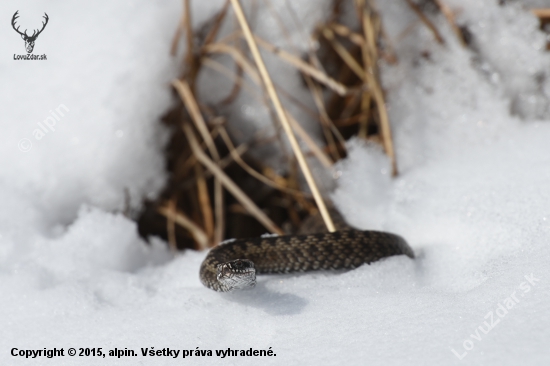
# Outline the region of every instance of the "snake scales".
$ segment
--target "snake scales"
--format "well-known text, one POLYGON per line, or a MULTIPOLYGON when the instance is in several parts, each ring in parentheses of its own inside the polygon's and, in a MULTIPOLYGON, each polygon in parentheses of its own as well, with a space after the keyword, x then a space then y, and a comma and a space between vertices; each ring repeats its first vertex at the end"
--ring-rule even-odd
POLYGON ((240 289, 254 287, 256 283, 256 274, 302 272, 318 270, 343 269, 353 269, 365 263, 370 263, 385 257, 404 254, 414 259, 414 253, 404 239, 397 235, 385 232, 356 230, 346 227, 346 229, 330 233, 317 233, 296 235, 261 237, 228 241, 212 249, 203 262, 200 269, 200 279, 205 286, 216 291, 225 292, 240 289))

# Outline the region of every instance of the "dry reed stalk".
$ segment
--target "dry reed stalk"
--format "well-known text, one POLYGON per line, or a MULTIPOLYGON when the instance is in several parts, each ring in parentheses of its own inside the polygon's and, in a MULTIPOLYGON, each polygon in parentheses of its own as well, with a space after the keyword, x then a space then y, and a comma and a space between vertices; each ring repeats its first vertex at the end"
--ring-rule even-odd
POLYGON ((215 160, 219 160, 220 156, 217 150, 207 125, 203 118, 196 100, 188 83, 184 80, 175 79, 172 83, 178 92, 192 119, 206 144, 210 153, 215 160))
MULTIPOLYGON (((531 11, 535 16, 539 18, 540 24, 540 28, 544 30, 548 30, 548 25, 550 22, 550 8, 538 8, 534 9, 531 9, 531 11)), ((547 39, 546 46, 546 50, 549 51, 550 49, 550 39, 547 39)))
POLYGON ((223 170, 216 165, 203 151, 200 147, 197 139, 190 125, 185 122, 182 127, 187 137, 192 151, 198 161, 211 171, 214 176, 217 177, 227 190, 246 208, 248 212, 273 233, 283 235, 283 231, 239 188, 226 174, 223 170))
MULTIPOLYGON (((219 160, 218 166, 222 169, 225 169, 231 164, 235 162, 234 158, 231 154, 219 160)), ((234 153, 236 155, 241 156, 248 150, 248 146, 245 144, 241 144, 235 148, 234 153)), ((198 162, 195 156, 191 155, 186 162, 186 164, 193 165, 198 162)), ((214 176, 208 169, 204 174, 205 180, 210 178, 214 176)))
POLYGON ((195 164, 195 177, 198 194, 197 198, 199 203, 200 211, 202 212, 204 229, 208 237, 209 238, 213 238, 214 230, 214 223, 213 214, 211 206, 211 202, 205 177, 201 165, 195 164))
POLYGON ((319 116, 321 123, 323 132, 328 145, 328 149, 334 161, 338 161, 341 157, 339 154, 337 146, 333 136, 332 131, 336 131, 336 136, 340 138, 339 142, 343 149, 345 149, 345 142, 335 127, 333 122, 327 112, 324 103, 322 93, 318 85, 313 82, 310 77, 306 76, 305 79, 308 86, 312 94, 314 102, 319 112, 319 116))
POLYGON ((187 49, 185 59, 185 65, 187 65, 187 68, 192 70, 195 69, 194 51, 193 32, 191 17, 191 13, 190 0, 184 0, 185 15, 184 22, 186 29, 186 39, 187 49))
MULTIPOLYGON (((376 40, 376 31, 373 24, 371 14, 369 10, 365 5, 364 1, 360 0, 356 2, 359 12, 361 15, 362 26, 365 42, 362 43, 360 47, 362 54, 365 71, 363 81, 365 86, 376 84, 378 84, 374 77, 369 77, 369 76, 378 74, 377 62, 378 58, 376 40)), ((369 112, 372 98, 370 93, 362 93, 361 104, 361 115, 363 116, 359 121, 359 126, 358 137, 367 138, 367 132, 369 120, 369 112)), ((375 89, 379 86, 377 85, 372 88, 375 89)))
POLYGON ((536 16, 539 18, 543 19, 550 19, 550 8, 534 8, 536 9, 531 9, 531 12, 536 16))
MULTIPOLYGON (((239 74, 233 72, 221 63, 209 57, 204 57, 202 61, 204 66, 206 66, 216 71, 229 79, 233 80, 234 84, 239 86, 239 89, 244 89, 249 93, 250 97, 261 103, 263 101, 258 96, 255 86, 249 82, 239 74)), ((226 101, 221 103, 226 104, 226 101)), ((240 66, 239 68, 241 71, 242 69, 240 66)))
POLYGON ((340 57, 353 72, 361 79, 365 79, 365 73, 362 67, 355 59, 351 54, 340 42, 336 40, 334 32, 328 28, 324 28, 322 32, 324 37, 327 39, 332 47, 340 57))
POLYGON ((332 23, 327 26, 335 33, 343 37, 347 38, 353 43, 359 46, 363 46, 364 42, 363 36, 350 30, 347 26, 341 24, 333 23, 332 23))
POLYGON ((325 73, 297 57, 277 47, 255 35, 254 36, 254 40, 263 48, 280 57, 280 59, 290 64, 305 74, 310 76, 319 82, 330 88, 340 95, 346 95, 348 92, 347 88, 342 84, 336 80, 330 77, 325 73))
POLYGON ((395 38, 395 42, 398 43, 402 42, 406 37, 410 35, 412 31, 416 28, 420 22, 422 21, 418 20, 414 22, 412 22, 399 33, 395 38))
POLYGON ((368 118, 371 116, 370 113, 366 115, 364 114, 359 114, 351 117, 338 119, 335 123, 338 127, 344 127, 349 126, 356 125, 361 122, 363 118, 368 118))
POLYGON ((358 106, 362 99, 361 97, 363 93, 363 92, 359 91, 354 94, 349 96, 344 102, 344 108, 340 114, 340 118, 336 121, 339 126, 342 119, 348 119, 352 117, 354 111, 358 106))
POLYGON ((378 78, 377 62, 378 58, 376 39, 373 22, 374 13, 366 5, 363 0, 357 0, 358 7, 362 10, 360 14, 361 16, 362 24, 365 40, 366 41, 362 48, 363 57, 366 68, 363 79, 368 86, 372 89, 372 93, 376 102, 378 111, 378 115, 380 119, 381 135, 386 153, 390 159, 392 167, 392 175, 396 176, 398 173, 390 125, 384 95, 381 84, 378 78))
POLYGON ((191 233, 192 236, 198 245, 199 249, 203 250, 208 248, 208 238, 205 232, 197 225, 184 214, 176 209, 177 210, 172 210, 165 205, 158 207, 157 211, 161 214, 168 219, 168 218, 172 218, 176 223, 184 228, 191 233))
POLYGON ((172 252, 177 252, 177 244, 175 232, 175 222, 174 220, 177 202, 176 199, 170 199, 166 205, 169 212, 169 214, 166 218, 168 239, 169 247, 172 252))
MULTIPOLYGON (((172 83, 180 95, 195 124, 207 146, 215 162, 219 162, 220 157, 213 140, 189 85, 186 81, 176 79, 172 83)), ((214 179, 214 196, 216 216, 216 223, 213 238, 214 243, 222 242, 224 229, 223 198, 223 191, 221 183, 218 179, 214 179)), ((206 228, 210 228, 209 222, 211 213, 210 206, 202 209, 205 216, 205 222, 206 228)), ((203 199, 202 203, 209 203, 209 200, 203 199)), ((207 189, 204 194, 208 194, 207 189)), ((207 233, 212 233, 207 229, 207 233)), ((203 186, 206 187, 206 182, 203 186)))
POLYGON ((314 156, 327 168, 332 168, 333 163, 326 153, 318 146, 297 121, 291 114, 287 112, 288 121, 289 121, 293 129, 304 142, 310 149, 314 156))
POLYGON ((224 53, 230 55, 239 66, 244 69, 251 78, 256 84, 260 84, 260 77, 257 72, 255 67, 251 64, 241 51, 234 47, 220 42, 215 43, 211 44, 204 47, 204 53, 224 53))
POLYGON ((268 93, 287 136, 304 175, 312 192, 329 232, 335 232, 335 227, 325 204, 305 159, 299 146, 291 126, 281 104, 269 74, 266 68, 255 41, 240 4, 238 0, 231 0, 234 9, 252 54, 263 80, 268 93))
MULTIPOLYGON (((223 99, 220 103, 224 105, 230 104, 235 101, 240 93, 241 88, 243 84, 236 81, 235 82, 232 89, 226 98, 223 99)), ((242 79, 244 72, 243 68, 236 62, 236 70, 234 74, 238 78, 242 79)), ((233 42, 235 43, 235 47, 242 53, 242 43, 238 37, 233 42)), ((230 4, 229 0, 227 0, 224 6, 224 10, 228 9, 230 4)))
POLYGON ((180 19, 180 21, 177 28, 172 40, 171 44, 170 53, 171 56, 176 56, 178 45, 180 41, 182 33, 185 28, 185 18, 186 20, 185 9, 180 19))
POLYGON ((229 7, 229 0, 226 0, 226 1, 222 9, 217 15, 214 21, 214 25, 204 40, 204 45, 208 45, 214 41, 220 29, 224 19, 227 14, 227 11, 229 7))
POLYGON ((286 193, 293 195, 305 195, 301 191, 288 188, 284 183, 283 185, 284 180, 278 179, 277 181, 269 179, 268 177, 258 172, 247 164, 240 156, 237 152, 226 130, 222 128, 220 130, 220 134, 225 143, 228 148, 231 155, 236 163, 240 166, 250 175, 265 184, 271 187, 286 193))
POLYGON ((398 59, 393 46, 392 47, 392 42, 383 27, 382 26, 380 31, 384 44, 384 48, 382 53, 381 54, 382 58, 390 65, 394 65, 398 63, 398 59))
POLYGON ((438 43, 443 44, 445 43, 444 40, 435 26, 429 19, 421 10, 412 0, 406 0, 406 1, 411 8, 416 14, 419 18, 427 27, 433 34, 435 38, 438 43))
POLYGON ((323 34, 336 52, 353 72, 368 85, 371 90, 376 102, 380 119, 380 127, 382 131, 382 139, 385 151, 390 159, 392 166, 392 175, 395 176, 398 174, 397 168, 397 164, 393 147, 390 124, 383 93, 380 84, 371 70, 365 71, 361 66, 342 44, 335 39, 334 34, 329 28, 323 29, 323 34))
POLYGON ((434 0, 445 17, 450 25, 453 31, 459 40, 459 41, 463 47, 466 47, 467 45, 462 33, 456 23, 454 14, 453 12, 447 4, 442 0, 434 0))

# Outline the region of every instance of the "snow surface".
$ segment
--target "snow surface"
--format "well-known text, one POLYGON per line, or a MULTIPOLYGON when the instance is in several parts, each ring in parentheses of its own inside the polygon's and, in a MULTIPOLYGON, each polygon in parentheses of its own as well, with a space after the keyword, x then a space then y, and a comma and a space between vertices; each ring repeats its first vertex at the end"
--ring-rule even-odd
MULTIPOLYGON (((550 54, 543 51, 543 38, 534 17, 516 2, 500 8, 495 1, 446 1, 459 12, 458 21, 469 26, 476 37, 474 50, 462 49, 443 17, 433 18, 447 43, 439 46, 403 2, 379 2, 386 28, 400 62, 397 66, 382 65, 401 175, 396 179, 389 178, 389 164, 379 148, 352 139, 349 158, 337 165, 338 186, 332 198, 351 223, 361 228, 393 231, 406 237, 418 258, 393 257, 349 272, 260 277, 256 290, 222 295, 206 289, 198 281, 198 268, 205 254, 188 251, 173 259, 159 239, 148 246, 138 237, 135 223, 121 214, 127 190, 132 208, 137 209, 142 198, 157 195, 165 179, 161 151, 166 135, 156 121, 170 103, 169 83, 179 67, 168 55, 172 35, 181 13, 181 2, 153 1, 80 3, 32 1, 23 4, 7 1, 0 3, 3 22, 0 58, 2 109, 0 148, 0 365, 58 365, 215 364, 364 365, 436 364, 441 365, 541 365, 550 364, 550 250, 547 242, 550 232, 550 129, 548 103, 550 54), (140 356, 123 358, 68 357, 27 359, 9 354, 14 349, 77 348, 132 349, 140 356), (22 26, 32 28, 45 10, 51 20, 36 42, 35 54, 47 53, 48 61, 13 61, 12 54, 24 54, 24 44, 8 23, 18 9, 22 26), (275 357, 197 357, 181 360, 181 350, 243 349, 274 350, 275 357), (62 104, 69 110, 40 141, 32 132, 62 104), (141 348, 180 350, 180 359, 141 356, 141 348)), ((221 2, 201 2, 193 8, 196 24, 213 13, 221 2)), ((313 14, 304 24, 311 27, 324 11, 313 12, 311 4, 291 3, 300 17, 313 14)), ((295 74, 282 69, 279 81, 291 91, 297 87, 295 74)), ((261 31, 267 36, 275 23, 263 20, 261 31)))

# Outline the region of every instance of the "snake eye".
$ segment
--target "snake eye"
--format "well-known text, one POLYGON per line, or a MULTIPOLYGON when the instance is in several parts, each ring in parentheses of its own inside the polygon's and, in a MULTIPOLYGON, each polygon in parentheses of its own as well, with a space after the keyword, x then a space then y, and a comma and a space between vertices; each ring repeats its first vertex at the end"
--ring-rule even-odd
POLYGON ((236 268, 241 268, 243 265, 242 261, 238 260, 236 262, 235 260, 235 264, 234 262, 236 268))

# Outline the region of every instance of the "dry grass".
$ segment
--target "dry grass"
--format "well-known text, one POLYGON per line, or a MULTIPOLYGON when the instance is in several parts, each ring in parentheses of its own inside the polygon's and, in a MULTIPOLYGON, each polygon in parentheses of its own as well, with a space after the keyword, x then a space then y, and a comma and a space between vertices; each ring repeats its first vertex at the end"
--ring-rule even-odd
MULTIPOLYGON (((531 10, 533 14, 539 18, 540 22, 540 27, 541 29, 546 31, 547 34, 550 34, 550 7, 548 8, 541 8, 533 9, 531 10)), ((546 47, 547 50, 550 50, 550 35, 547 42, 546 47)))
MULTIPOLYGON (((164 123, 172 127, 173 133, 167 152, 169 183, 159 200, 149 203, 140 221, 140 231, 145 235, 155 234, 165 237, 174 250, 186 247, 203 249, 216 245, 225 237, 254 236, 266 231, 281 234, 299 226, 305 216, 320 212, 329 230, 335 229, 314 176, 309 172, 307 158, 315 158, 326 168, 346 155, 345 140, 353 135, 381 144, 390 158, 394 175, 398 174, 384 92, 379 78, 378 61, 396 63, 397 59, 384 33, 381 20, 372 1, 356 0, 352 3, 357 16, 357 27, 342 23, 339 18, 344 1, 334 0, 333 15, 324 23, 319 25, 310 37, 311 44, 318 42, 321 46, 317 52, 312 49, 305 55, 296 52, 291 45, 283 49, 255 35, 249 25, 238 0, 228 0, 222 9, 198 31, 191 26, 190 0, 184 0, 184 11, 174 36, 171 52, 176 56, 179 43, 185 42, 186 48, 181 75, 172 84, 181 101, 164 117, 164 123), (202 104, 195 91, 198 74, 205 68, 233 84, 232 90, 220 103, 220 107, 231 105, 241 93, 263 105, 273 118, 275 134, 267 139, 253 139, 236 147, 225 125, 234 123, 216 111, 224 109, 202 104), (281 62, 292 66, 302 77, 311 94, 314 110, 273 81, 260 56, 260 47, 281 62), (254 160, 248 152, 256 146, 268 143, 279 144, 288 164, 285 176, 278 175, 272 168, 254 160), (326 146, 320 146, 304 131, 285 103, 292 103, 319 121, 326 146), (230 34, 219 35, 224 21, 237 26, 230 34), (234 64, 234 70, 216 60, 221 54, 230 57, 234 64), (283 135, 291 143, 293 155, 286 154, 283 135), (301 173, 306 178, 309 188, 301 186, 301 173), (299 140, 308 148, 305 152, 300 149, 299 140)), ((289 8, 289 17, 296 17, 289 8)))
MULTIPOLYGON (((216 245, 226 237, 256 236, 267 231, 279 234, 297 229, 304 217, 320 211, 329 230, 335 229, 313 175, 309 171, 306 157, 317 159, 323 166, 330 168, 334 162, 346 156, 345 140, 354 135, 381 144, 391 161, 393 176, 398 174, 389 118, 378 68, 379 60, 395 65, 398 61, 384 30, 373 0, 333 0, 332 15, 309 36, 310 50, 305 54, 298 53, 290 41, 290 31, 268 0, 264 3, 271 11, 288 42, 283 49, 256 35, 250 27, 238 0, 227 0, 221 10, 199 29, 193 29, 190 0, 184 0, 184 10, 173 39, 171 52, 175 57, 179 44, 185 42, 186 48, 181 74, 172 84, 180 102, 162 120, 174 131, 166 153, 170 177, 167 187, 157 201, 149 202, 139 221, 140 233, 145 236, 153 234, 165 237, 173 251, 183 248, 205 249, 216 245), (271 137, 257 137, 236 147, 226 125, 236 123, 217 111, 233 103, 242 93, 264 107, 272 117, 274 133, 271 137), (262 48, 282 63, 292 66, 302 78, 311 95, 312 107, 300 100, 271 79, 257 48, 262 48), (232 91, 216 106, 207 106, 198 99, 195 90, 198 76, 203 69, 233 83, 232 91), (286 175, 277 174, 274 169, 254 159, 248 152, 257 146, 277 143, 287 162, 286 175), (289 102, 319 121, 325 145, 320 147, 304 130, 288 108, 289 102), (355 25, 342 23, 342 8, 352 4, 356 17, 355 25), (219 55, 229 56, 235 65, 233 70, 217 60, 219 55), (219 35, 225 21, 235 26, 231 33, 219 35), (289 140, 294 154, 286 153, 283 135, 289 140), (301 185, 300 170, 306 179, 310 190, 301 185), (301 152, 298 139, 308 148, 301 152)), ((432 20, 434 14, 441 13, 463 46, 468 46, 467 32, 456 23, 455 14, 443 0, 403 0, 419 18, 417 23, 428 28, 436 41, 442 45, 446 42, 432 20)), ((533 13, 541 19, 541 29, 550 24, 550 9, 532 9, 533 13)), ((288 18, 293 20, 299 31, 300 21, 288 5, 288 18)), ((257 2, 246 2, 254 8, 257 2)))

